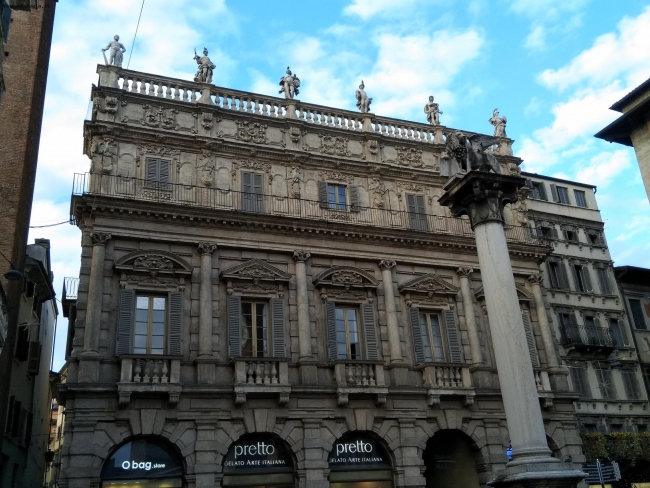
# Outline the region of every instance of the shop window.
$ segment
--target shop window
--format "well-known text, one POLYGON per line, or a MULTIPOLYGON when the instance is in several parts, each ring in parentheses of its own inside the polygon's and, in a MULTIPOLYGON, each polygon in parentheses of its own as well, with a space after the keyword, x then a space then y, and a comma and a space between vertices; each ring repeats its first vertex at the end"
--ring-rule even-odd
POLYGON ((328 301, 325 305, 330 357, 331 360, 375 360, 379 359, 378 349, 379 345, 376 332, 375 314, 373 304, 363 304, 359 306, 337 304, 328 301))
POLYGON ((454 310, 434 311, 422 311, 412 306, 409 313, 413 332, 415 354, 417 363, 443 362, 456 363, 463 362, 463 358, 459 332, 454 310))
POLYGON ((328 458, 330 488, 361 488, 365 487, 380 488, 393 488, 393 481, 392 464, 386 449, 373 437, 365 432, 350 432, 336 441, 332 447, 328 458))
POLYGON ((587 208, 586 196, 585 191, 579 190, 574 189, 574 195, 576 203, 576 205, 580 207, 587 208))
POLYGON ((423 455, 425 470, 424 474, 425 482, 425 488, 479 488, 481 484, 478 477, 477 462, 481 462, 478 452, 478 448, 471 438, 466 436, 457 430, 438 430, 435 435, 428 440, 423 455))
POLYGON ((410 229, 418 231, 428 231, 428 226, 425 203, 425 199, 423 195, 417 195, 407 194, 407 200, 409 219, 410 229))
POLYGON ((242 297, 229 296, 228 304, 229 356, 234 357, 285 357, 284 316, 284 303, 282 299, 272 299, 268 301, 257 301, 242 299, 242 297))
POLYGON ((263 181, 264 179, 263 174, 248 172, 242 172, 242 210, 246 212, 259 213, 264 213, 264 208, 263 181))

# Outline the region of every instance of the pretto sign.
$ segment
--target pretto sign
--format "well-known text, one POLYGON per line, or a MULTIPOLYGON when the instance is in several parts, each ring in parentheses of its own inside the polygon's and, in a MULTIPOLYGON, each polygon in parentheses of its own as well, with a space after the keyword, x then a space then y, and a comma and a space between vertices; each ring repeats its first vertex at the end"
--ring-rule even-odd
POLYGON ((381 445, 368 435, 363 433, 353 433, 344 437, 335 443, 330 454, 329 459, 330 469, 334 470, 353 469, 389 469, 391 464, 387 454, 381 445))
POLYGON ((242 438, 231 446, 224 460, 224 474, 241 474, 257 472, 286 472, 293 471, 293 464, 290 456, 286 448, 281 442, 270 436, 266 435, 250 435, 242 438))
POLYGON ((102 472, 102 480, 154 479, 179 477, 183 475, 182 463, 181 459, 171 446, 164 440, 151 437, 136 439, 123 445, 115 451, 105 463, 102 472))

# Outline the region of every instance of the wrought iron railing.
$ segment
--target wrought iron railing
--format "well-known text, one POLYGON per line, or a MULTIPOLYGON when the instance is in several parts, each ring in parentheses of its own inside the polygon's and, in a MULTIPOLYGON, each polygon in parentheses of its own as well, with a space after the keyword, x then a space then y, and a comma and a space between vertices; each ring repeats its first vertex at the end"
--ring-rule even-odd
POLYGON ((74 277, 65 277, 64 280, 63 287, 62 300, 76 300, 77 298, 78 287, 79 279, 74 277))
MULTIPOLYGON (((219 188, 167 183, 154 183, 140 179, 110 175, 85 173, 74 175, 72 195, 99 195, 134 200, 206 208, 249 215, 260 214, 293 219, 298 219, 409 231, 426 234, 442 234, 466 237, 475 236, 467 219, 371 207, 348 206, 344 209, 333 208, 325 202, 265 194, 257 194, 219 188)), ((505 226, 506 239, 510 242, 547 246, 546 240, 536 238, 531 228, 516 226, 505 226)), ((71 221, 75 223, 75 216, 71 214, 71 221)))
POLYGON ((564 326, 562 329, 562 344, 566 346, 587 346, 611 348, 616 347, 616 342, 611 333, 610 329, 602 327, 579 326, 564 326))

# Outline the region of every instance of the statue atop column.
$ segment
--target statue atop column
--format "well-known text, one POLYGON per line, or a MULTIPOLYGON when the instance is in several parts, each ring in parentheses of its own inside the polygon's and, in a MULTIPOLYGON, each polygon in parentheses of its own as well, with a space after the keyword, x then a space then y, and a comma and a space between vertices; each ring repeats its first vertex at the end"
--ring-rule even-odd
POLYGON ((430 124, 436 126, 440 125, 439 115, 443 113, 439 110, 439 104, 434 102, 434 97, 429 95, 429 102, 424 106, 424 110, 427 119, 430 124))
POLYGON ((372 101, 372 98, 368 97, 365 91, 365 85, 362 79, 361 83, 355 93, 355 98, 356 96, 357 101, 356 105, 362 113, 368 113, 370 110, 370 105, 372 101))
POLYGON ((217 65, 213 64, 208 56, 208 51, 205 47, 203 51, 203 56, 198 56, 195 49, 194 59, 199 67, 194 79, 195 82, 210 83, 212 82, 213 71, 216 66, 217 65))
POLYGON ((494 137, 507 137, 506 132, 506 128, 507 118, 504 116, 499 118, 499 113, 498 109, 494 109, 492 117, 488 120, 490 124, 494 126, 494 137))
POLYGON ((446 134, 446 150, 448 159, 455 159, 459 167, 467 171, 476 170, 486 172, 492 171, 498 174, 501 174, 501 168, 492 151, 487 150, 490 147, 499 143, 495 137, 478 134, 468 136, 459 131, 454 131, 446 134))
POLYGON ((107 65, 112 65, 118 67, 122 67, 123 57, 123 53, 127 51, 123 44, 119 42, 119 35, 114 35, 114 40, 109 42, 106 47, 102 49, 106 66, 107 65), (107 61, 105 53, 106 51, 110 51, 109 57, 107 61))
POLYGON ((296 75, 291 73, 290 67, 287 67, 285 76, 281 78, 279 84, 281 88, 278 93, 284 93, 286 99, 292 99, 299 94, 300 80, 296 75))

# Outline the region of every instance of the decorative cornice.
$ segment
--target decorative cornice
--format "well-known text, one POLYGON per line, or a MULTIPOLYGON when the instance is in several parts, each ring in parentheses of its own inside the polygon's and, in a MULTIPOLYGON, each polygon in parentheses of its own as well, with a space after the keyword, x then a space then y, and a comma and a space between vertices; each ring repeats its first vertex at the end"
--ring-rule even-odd
POLYGON ((167 251, 155 251, 138 251, 132 252, 116 260, 114 265, 115 269, 125 272, 145 272, 159 274, 189 275, 193 272, 191 265, 178 255, 167 251))
POLYGON ((109 240, 113 237, 110 233, 102 232, 94 232, 90 234, 90 236, 93 242, 93 245, 96 245, 105 246, 108 240, 109 240))
POLYGON ((308 259, 310 258, 311 254, 307 251, 299 250, 295 250, 293 254, 293 259, 296 261, 304 262, 308 259))
POLYGON ((531 284, 532 285, 541 285, 543 282, 543 275, 541 272, 536 274, 531 274, 527 279, 531 284))
POLYGON ((399 286, 398 289, 400 293, 422 293, 430 295, 456 295, 460 289, 435 274, 427 274, 415 278, 399 286))
POLYGON ((217 248, 217 244, 213 242, 202 242, 198 244, 198 249, 200 254, 202 255, 206 254, 211 255, 217 248))
POLYGON ((290 280, 291 275, 271 265, 266 261, 259 259, 251 259, 243 263, 236 265, 221 272, 221 278, 233 280, 273 281, 286 282, 290 280))
POLYGON ((385 259, 380 261, 378 265, 381 270, 389 270, 396 266, 396 262, 393 260, 389 260, 385 259))
POLYGON ((456 269, 456 273, 459 277, 463 277, 468 278, 473 272, 473 268, 469 267, 459 267, 456 269))
POLYGON ((313 282, 315 286, 339 286, 357 288, 377 288, 378 284, 377 280, 371 275, 365 271, 351 266, 334 266, 324 271, 314 278, 313 282))

